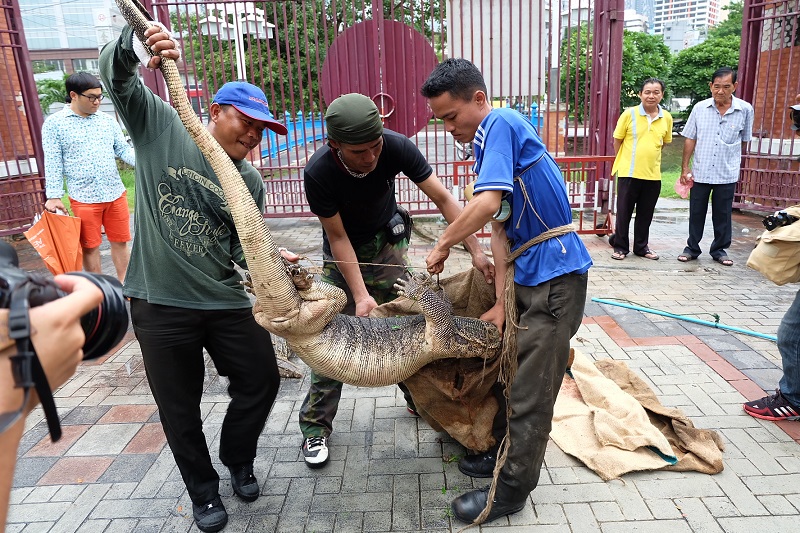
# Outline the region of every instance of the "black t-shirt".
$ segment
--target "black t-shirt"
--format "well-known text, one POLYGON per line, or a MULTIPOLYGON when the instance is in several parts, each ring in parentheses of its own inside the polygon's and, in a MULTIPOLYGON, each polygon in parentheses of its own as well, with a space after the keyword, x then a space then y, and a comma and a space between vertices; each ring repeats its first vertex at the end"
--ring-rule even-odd
MULTIPOLYGON (((341 164, 333 149, 328 146, 318 149, 311 157, 304 170, 305 192, 311 211, 319 217, 328 218, 340 213, 345 230, 354 249, 372 240, 377 233, 382 230, 396 211, 395 178, 401 172, 415 183, 421 183, 432 174, 432 169, 415 144, 408 138, 390 130, 384 130, 383 146, 376 169, 363 178, 356 178, 350 175, 341 164)), ((323 238, 327 246, 327 235, 323 238)))

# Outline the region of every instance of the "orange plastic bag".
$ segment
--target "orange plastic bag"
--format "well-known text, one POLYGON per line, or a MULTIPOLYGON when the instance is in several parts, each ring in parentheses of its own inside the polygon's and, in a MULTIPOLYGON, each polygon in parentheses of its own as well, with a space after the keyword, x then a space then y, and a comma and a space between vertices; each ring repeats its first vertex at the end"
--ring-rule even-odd
POLYGON ((24 232, 25 236, 43 259, 48 269, 55 275, 62 274, 67 272, 78 271, 82 270, 82 248, 80 244, 80 218, 44 211, 38 219, 34 219, 34 223, 28 231, 24 232))

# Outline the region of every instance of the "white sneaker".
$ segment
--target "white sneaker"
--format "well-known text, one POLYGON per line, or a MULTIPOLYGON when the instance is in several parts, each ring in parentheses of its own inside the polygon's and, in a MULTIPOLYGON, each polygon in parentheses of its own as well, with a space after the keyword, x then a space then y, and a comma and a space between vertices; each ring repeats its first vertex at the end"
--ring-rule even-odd
POLYGON ((302 447, 302 451, 306 465, 311 468, 319 468, 325 465, 329 459, 329 453, 327 445, 327 437, 317 436, 305 438, 302 447))

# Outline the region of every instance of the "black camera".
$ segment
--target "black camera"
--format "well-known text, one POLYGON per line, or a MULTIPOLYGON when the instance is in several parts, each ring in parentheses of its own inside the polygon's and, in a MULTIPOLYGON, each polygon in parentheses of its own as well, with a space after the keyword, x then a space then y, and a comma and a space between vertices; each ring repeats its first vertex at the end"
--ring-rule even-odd
POLYGON ((800 130, 800 109, 796 109, 792 108, 790 112, 790 113, 792 120, 792 129, 795 130, 800 130))
POLYGON ((784 211, 779 211, 774 214, 766 216, 762 221, 763 225, 768 231, 772 231, 778 227, 787 226, 798 220, 798 217, 793 216, 784 211))
MULTIPOLYGON (((103 300, 98 307, 81 317, 81 325, 86 337, 83 349, 85 359, 92 359, 102 356, 121 341, 127 330, 129 320, 121 283, 115 278, 101 274, 81 272, 72 272, 68 274, 84 277, 96 285, 103 293, 103 300)), ((42 305, 66 295, 51 279, 36 273, 30 273, 20 270, 16 251, 8 242, 0 241, 0 308, 9 308, 12 294, 22 287, 28 292, 28 302, 30 307, 42 305)))

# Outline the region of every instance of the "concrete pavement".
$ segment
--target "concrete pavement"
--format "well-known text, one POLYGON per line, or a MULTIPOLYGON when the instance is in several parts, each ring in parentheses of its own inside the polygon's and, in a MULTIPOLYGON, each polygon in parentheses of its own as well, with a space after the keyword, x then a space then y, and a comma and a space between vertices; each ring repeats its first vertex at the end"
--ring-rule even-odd
MULTIPOLYGON (((800 524, 800 422, 769 423, 749 417, 740 404, 774 389, 781 374, 779 353, 773 341, 588 301, 586 317, 572 344, 589 357, 622 359, 652 386, 664 406, 681 408, 697 426, 717 430, 725 441, 725 470, 718 475, 653 471, 625 475, 622 479, 606 482, 550 442, 539 487, 523 511, 480 527, 480 531, 595 532, 796 532, 800 524)), ((346 386, 330 443, 332 460, 323 470, 309 470, 301 459, 297 414, 309 382, 305 379, 285 379, 260 440, 254 471, 262 485, 262 496, 250 505, 233 497, 226 469, 217 463, 222 479, 220 491, 231 518, 225 532, 314 532, 457 531, 465 525, 452 518, 448 502, 465 491, 485 483, 460 474, 455 463, 465 450, 446 435, 434 432, 423 421, 410 415, 396 387, 366 389, 346 386)), ((116 351, 101 360, 82 364, 74 377, 55 394, 65 434, 58 443, 51 444, 40 409, 30 415, 20 451, 7 530, 11 532, 52 532, 195 531, 188 497, 162 433, 136 341, 130 333, 116 351)), ((589 297, 620 299, 673 313, 695 314, 699 318, 773 335, 798 286, 777 287, 743 265, 761 227, 759 216, 735 213, 734 242, 728 254, 736 263, 728 268, 712 261, 707 254, 690 263, 677 263, 688 231, 686 202, 661 200, 652 229, 650 246, 662 256, 657 262, 629 255, 624 261, 613 261, 606 238, 583 236, 596 265, 590 271, 589 297)), ((269 219, 278 244, 320 260, 320 224, 310 219, 269 219)), ((213 458, 217 454, 220 425, 227 405, 226 382, 207 359, 206 391, 201 408, 213 458)), ((444 225, 433 218, 419 221, 411 255, 414 266, 424 266, 424 257, 444 225)), ((447 265, 452 273, 468 267, 469 256, 455 251, 447 265)), ((25 268, 42 268, 25 243, 18 243, 25 268)), ((103 251, 104 269, 113 272, 107 250, 103 251)), ((702 246, 707 250, 711 233, 709 221, 702 246)))

